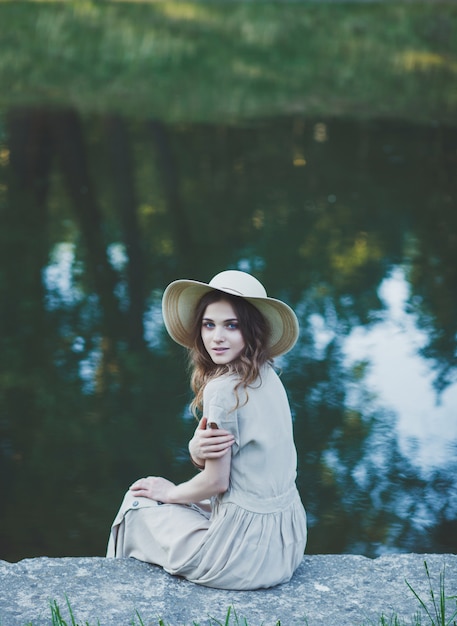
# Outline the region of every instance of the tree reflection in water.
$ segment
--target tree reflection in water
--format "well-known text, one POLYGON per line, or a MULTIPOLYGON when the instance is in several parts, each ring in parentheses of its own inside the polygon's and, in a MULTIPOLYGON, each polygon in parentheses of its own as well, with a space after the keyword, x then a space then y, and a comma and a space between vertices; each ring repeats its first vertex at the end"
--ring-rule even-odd
POLYGON ((160 322, 160 296, 166 284, 179 276, 206 280, 217 271, 231 267, 252 270, 267 284, 270 294, 288 301, 298 312, 302 330, 297 348, 279 363, 293 405, 299 462, 299 487, 310 518, 309 552, 357 552, 372 556, 387 550, 455 551, 457 506, 453 478, 456 474, 455 443, 447 458, 425 473, 400 449, 396 413, 373 398, 368 379, 370 359, 349 362, 345 351, 349 335, 356 328, 370 329, 386 312, 379 288, 395 267, 403 267, 410 292, 406 303, 427 339, 420 352, 436 368, 435 385, 440 394, 455 381, 457 307, 456 286, 457 223, 449 198, 455 197, 455 179, 451 177, 456 129, 381 122, 280 118, 244 125, 166 125, 156 120, 129 120, 118 116, 82 117, 74 110, 16 109, 8 113, 1 162, 1 306, 2 340, 0 489, 2 500, 0 543, 1 557, 11 560, 33 555, 103 554, 109 525, 126 485, 139 475, 160 473, 179 481, 192 475, 185 448, 194 424, 186 412, 189 395, 183 351, 166 338, 160 322))

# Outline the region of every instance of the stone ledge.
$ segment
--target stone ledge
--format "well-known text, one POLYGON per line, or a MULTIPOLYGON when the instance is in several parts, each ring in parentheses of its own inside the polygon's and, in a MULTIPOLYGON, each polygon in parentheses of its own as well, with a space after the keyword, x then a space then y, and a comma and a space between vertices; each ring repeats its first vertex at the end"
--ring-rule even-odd
POLYGON ((357 626, 363 622, 377 624, 382 613, 388 618, 394 613, 407 622, 419 610, 419 603, 405 584, 405 578, 427 603, 430 595, 424 564, 426 559, 433 582, 434 591, 439 591, 440 574, 445 570, 447 595, 455 595, 457 588, 457 555, 396 554, 372 559, 354 555, 322 555, 306 556, 290 583, 267 590, 235 592, 205 588, 168 575, 160 568, 131 559, 79 558, 43 558, 26 559, 17 563, 0 562, 0 626, 26 626, 31 620, 35 626, 51 624, 50 602, 56 600, 65 619, 69 622, 65 596, 69 598, 77 624, 88 622, 92 626, 127 626, 137 622, 135 610, 140 614, 145 626, 157 626, 160 618, 172 626, 189 626, 195 621, 202 626, 209 624, 209 616, 223 623, 229 606, 234 607, 241 622, 245 618, 250 626, 272 626, 280 619, 283 626, 357 626))

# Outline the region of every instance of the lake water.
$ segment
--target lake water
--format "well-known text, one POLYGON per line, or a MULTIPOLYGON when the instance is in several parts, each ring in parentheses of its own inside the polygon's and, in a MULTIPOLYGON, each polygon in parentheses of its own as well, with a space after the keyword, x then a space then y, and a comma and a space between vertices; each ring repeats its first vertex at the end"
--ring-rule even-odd
POLYGON ((0 177, 2 223, 0 299, 2 314, 0 558, 104 554, 109 526, 127 486, 140 475, 161 474, 177 482, 193 475, 185 447, 195 425, 188 413, 189 392, 184 351, 166 336, 160 314, 161 293, 170 280, 183 277, 206 281, 223 268, 251 270, 266 285, 269 295, 287 301, 297 312, 302 330, 295 350, 278 361, 291 402, 299 460, 298 485, 309 516, 309 552, 352 552, 371 556, 394 551, 437 552, 457 549, 457 381, 456 376, 457 282, 457 221, 455 209, 456 129, 437 123, 419 124, 288 115, 249 122, 168 124, 144 118, 80 114, 77 109, 13 108, 3 119, 0 177))

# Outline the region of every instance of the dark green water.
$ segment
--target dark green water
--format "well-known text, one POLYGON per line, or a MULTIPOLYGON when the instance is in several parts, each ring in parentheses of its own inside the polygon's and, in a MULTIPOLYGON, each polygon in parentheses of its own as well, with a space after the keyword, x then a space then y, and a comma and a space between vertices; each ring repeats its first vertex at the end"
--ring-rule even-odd
POLYGON ((0 153, 1 270, 0 279, 1 334, 0 417, 0 559, 12 560, 39 555, 104 555, 109 526, 126 487, 138 476, 158 473, 178 482, 194 474, 185 449, 194 426, 187 410, 189 395, 184 351, 169 340, 161 324, 160 299, 165 285, 179 277, 207 280, 225 268, 252 270, 266 285, 269 295, 283 299, 297 310, 302 332, 296 348, 280 362, 293 409, 299 462, 298 484, 310 521, 308 552, 354 552, 372 556, 387 551, 441 552, 457 549, 457 395, 456 372, 457 297, 456 128, 434 123, 419 125, 396 121, 367 121, 290 116, 228 124, 165 124, 153 119, 132 119, 111 115, 82 117, 75 109, 13 108, 3 117, 0 153))

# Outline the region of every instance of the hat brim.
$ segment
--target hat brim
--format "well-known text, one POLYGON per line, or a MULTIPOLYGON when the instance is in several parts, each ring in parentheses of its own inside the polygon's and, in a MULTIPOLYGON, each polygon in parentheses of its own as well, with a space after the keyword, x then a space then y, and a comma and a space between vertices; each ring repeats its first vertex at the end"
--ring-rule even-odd
MULTIPOLYGON (((169 334, 178 344, 188 348, 192 348, 192 339, 191 332, 193 325, 196 306, 203 295, 211 291, 224 291, 210 286, 206 283, 190 280, 178 280, 168 285, 163 295, 162 302, 162 310, 164 323, 169 334)), ((276 357, 291 350, 297 341, 299 333, 299 326, 297 318, 293 310, 284 302, 268 297, 263 298, 255 297, 239 296, 248 301, 260 311, 268 322, 270 331, 268 346, 271 357, 276 357)))

